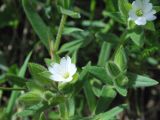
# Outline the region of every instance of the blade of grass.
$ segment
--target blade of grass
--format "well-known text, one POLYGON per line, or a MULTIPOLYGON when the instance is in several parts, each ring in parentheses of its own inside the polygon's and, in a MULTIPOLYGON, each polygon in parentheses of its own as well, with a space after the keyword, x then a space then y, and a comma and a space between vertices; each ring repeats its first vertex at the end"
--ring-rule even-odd
MULTIPOLYGON (((12 91, 11 96, 8 103, 6 110, 6 113, 8 117, 8 120, 10 120, 12 115, 13 110, 16 100, 20 94, 20 92, 18 91, 12 91)), ((26 58, 24 63, 21 68, 18 74, 19 77, 24 77, 27 67, 27 66, 32 54, 32 52, 30 52, 26 58)), ((16 89, 18 87, 16 86, 12 87, 16 89)))

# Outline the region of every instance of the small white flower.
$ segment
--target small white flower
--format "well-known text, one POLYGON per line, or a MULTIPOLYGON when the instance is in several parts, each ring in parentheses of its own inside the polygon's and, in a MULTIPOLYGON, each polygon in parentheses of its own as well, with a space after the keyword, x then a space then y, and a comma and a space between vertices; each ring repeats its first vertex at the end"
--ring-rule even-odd
POLYGON ((75 65, 76 64, 71 63, 71 59, 68 55, 67 57, 63 57, 60 61, 60 64, 56 63, 53 64, 48 68, 50 73, 52 74, 50 77, 51 79, 58 82, 62 82, 64 83, 69 82, 73 79, 73 75, 76 73, 77 69, 75 65))
POLYGON ((156 16, 154 14, 157 12, 154 10, 153 9, 152 3, 149 3, 150 0, 137 0, 132 3, 132 8, 129 12, 129 20, 131 20, 136 21, 134 22, 138 25, 144 25, 148 22, 146 21, 151 21, 156 19, 156 16))

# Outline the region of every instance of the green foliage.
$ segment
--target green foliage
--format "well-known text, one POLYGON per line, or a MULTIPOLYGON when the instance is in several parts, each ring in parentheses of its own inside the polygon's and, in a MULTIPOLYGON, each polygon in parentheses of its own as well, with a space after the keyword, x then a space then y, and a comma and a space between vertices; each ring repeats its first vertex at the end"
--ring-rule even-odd
POLYGON ((38 64, 33 63, 29 63, 29 70, 34 79, 37 83, 43 85, 52 83, 51 82, 51 80, 49 78, 50 73, 48 72, 46 68, 38 64))
POLYGON ((92 88, 90 81, 86 81, 84 86, 84 90, 87 101, 89 108, 89 109, 93 114, 95 107, 96 103, 96 99, 93 93, 92 88))
POLYGON ((121 17, 121 13, 119 12, 110 12, 104 11, 103 14, 104 17, 109 17, 115 21, 121 23, 121 24, 125 24, 125 22, 124 18, 121 17))
POLYGON ((50 28, 46 25, 42 19, 37 13, 34 9, 32 5, 32 2, 27 0, 22 0, 23 7, 28 19, 29 19, 30 22, 33 28, 37 34, 41 41, 45 46, 48 50, 49 48, 49 40, 50 42, 53 38, 52 39, 52 34, 50 32, 50 28))
MULTIPOLYGON (((133 8, 129 0, 106 0, 100 1, 92 0, 83 2, 74 0, 44 0, 40 1, 36 0, 22 0, 16 9, 12 9, 12 1, 6 0, 0 8, 0 29, 7 34, 8 30, 14 31, 12 36, 1 34, 0 39, 4 40, 0 46, 3 50, 0 50, 0 82, 2 85, 0 88, 0 94, 1 102, 5 104, 0 108, 0 119, 7 120, 15 119, 52 120, 105 120, 118 119, 119 113, 124 112, 122 116, 131 119, 133 117, 128 117, 124 110, 128 110, 128 113, 135 111, 135 118, 141 116, 145 117, 147 111, 143 111, 144 105, 139 105, 138 100, 131 101, 133 91, 135 99, 138 97, 136 93, 137 88, 143 88, 158 85, 159 82, 151 78, 159 79, 157 76, 157 70, 159 73, 159 37, 159 24, 157 20, 153 21, 147 21, 146 25, 140 26, 136 25, 134 21, 129 21, 129 11, 133 8), (63 56, 70 56, 72 64, 68 60, 65 65, 63 56), (77 72, 72 75, 73 63, 76 67, 77 72), (27 56, 24 62, 22 62, 26 55, 26 52, 32 50, 27 56), (71 81, 57 81, 60 80, 66 80, 71 78, 71 81), (7 93, 4 91, 11 91, 11 95, 7 93), (23 8, 24 14, 20 14, 23 8), (20 62, 15 65, 11 65, 16 62, 20 62), (9 56, 6 60, 4 56, 9 56), (35 36, 34 31, 39 39, 35 36), (11 57, 14 61, 10 61, 11 57), (51 72, 49 67, 52 67, 51 72), (17 67, 22 64, 20 68, 17 67), (131 103, 135 104, 133 107, 131 103), (57 66, 63 67, 58 68, 57 66), (6 39, 10 41, 9 43, 6 39), (52 73, 57 73, 56 75, 52 73)), ((152 7, 158 12, 160 11, 159 6, 152 7)), ((158 3, 158 1, 154 0, 153 4, 158 3)))
MULTIPOLYGON (((12 91, 11 96, 8 103, 6 110, 6 115, 7 113, 9 120, 12 116, 12 112, 14 108, 14 107, 17 97, 19 97, 20 93, 21 92, 16 91, 12 91)), ((22 66, 17 75, 19 77, 24 77, 27 67, 27 65, 31 57, 32 53, 31 51, 26 58, 22 66)), ((18 86, 14 85, 14 89, 15 88, 18 86)))
POLYGON ((82 42, 84 41, 80 40, 75 40, 70 42, 69 42, 63 45, 58 52, 58 54, 65 52, 73 53, 74 51, 79 49, 83 43, 82 42))
POLYGON ((112 84, 112 82, 110 76, 107 75, 105 68, 102 67, 90 66, 88 67, 87 68, 88 72, 90 73, 98 79, 107 84, 112 84))
POLYGON ((99 67, 100 66, 104 66, 106 62, 109 58, 110 53, 111 49, 111 44, 109 43, 103 42, 103 43, 99 57, 98 62, 99 67))
POLYGON ((116 52, 114 59, 114 61, 122 71, 125 71, 127 68, 127 60, 125 51, 123 47, 120 47, 116 52))
POLYGON ((129 85, 129 87, 144 87, 153 86, 158 84, 158 82, 153 79, 150 78, 145 76, 135 74, 131 73, 129 73, 128 76, 130 80, 129 85))
POLYGON ((96 108, 96 113, 95 111, 96 114, 104 112, 109 106, 116 96, 116 91, 111 87, 107 86, 103 86, 102 90, 101 91, 100 97, 97 103, 96 108))
POLYGON ((32 91, 30 92, 29 92, 21 96, 19 99, 21 102, 25 103, 26 107, 28 105, 30 105, 30 106, 40 102, 42 99, 41 95, 42 95, 40 91, 32 91))
POLYGON ((135 45, 142 47, 144 45, 145 35, 144 37, 144 32, 139 29, 135 29, 137 30, 131 31, 132 32, 127 35, 131 38, 131 39, 135 45))
POLYGON ((71 17, 74 18, 80 18, 80 14, 76 12, 62 8, 61 6, 60 9, 61 13, 71 17))
POLYGON ((103 120, 109 120, 114 118, 117 114, 121 112, 128 107, 126 106, 128 105, 124 104, 119 106, 118 106, 104 113, 101 113, 96 116, 94 116, 96 117, 92 119, 95 120, 100 119, 103 120))
POLYGON ((128 14, 129 10, 131 9, 131 4, 127 1, 129 0, 118 0, 119 12, 120 10, 121 14, 126 20, 127 22, 128 14))

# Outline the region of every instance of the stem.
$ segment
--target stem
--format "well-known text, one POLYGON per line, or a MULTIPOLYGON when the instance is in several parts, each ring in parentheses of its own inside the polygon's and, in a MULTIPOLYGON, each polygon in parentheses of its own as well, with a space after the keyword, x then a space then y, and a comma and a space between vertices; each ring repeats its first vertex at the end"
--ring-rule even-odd
POLYGON ((141 112, 139 107, 138 98, 138 94, 136 88, 135 90, 135 102, 136 112, 138 116, 141 116, 141 112))
POLYGON ((120 40, 120 42, 116 48, 113 54, 112 59, 114 57, 119 48, 125 44, 126 40, 126 38, 125 38, 127 34, 128 31, 126 29, 125 32, 121 35, 120 40))
POLYGON ((53 41, 49 40, 49 45, 50 43, 49 48, 49 53, 52 60, 53 60, 54 54, 53 55, 54 50, 53 45, 53 41))
POLYGON ((16 91, 25 90, 27 89, 21 88, 12 88, 0 87, 0 90, 13 91, 11 90, 16 91))
POLYGON ((55 43, 54 50, 57 51, 59 47, 62 35, 63 29, 64 29, 64 25, 66 21, 67 17, 68 16, 63 14, 61 20, 60 24, 57 35, 55 43))

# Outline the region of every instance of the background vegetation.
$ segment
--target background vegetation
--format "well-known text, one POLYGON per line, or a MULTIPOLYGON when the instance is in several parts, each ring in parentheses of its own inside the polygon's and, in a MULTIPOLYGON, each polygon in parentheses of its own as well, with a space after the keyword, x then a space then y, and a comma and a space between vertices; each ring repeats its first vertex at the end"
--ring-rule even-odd
MULTIPOLYGON (((25 70, 27 62, 26 57, 31 55, 30 62, 34 63, 38 63, 45 66, 44 59, 54 57, 51 55, 55 53, 52 45, 55 40, 62 13, 69 14, 64 29, 62 39, 60 44, 60 48, 56 53, 61 57, 66 55, 70 55, 78 67, 80 74, 83 68, 90 61, 93 66, 97 65, 102 66, 113 56, 115 49, 121 41, 120 40, 128 26, 124 20, 128 15, 121 17, 124 10, 119 7, 119 0, 75 0, 71 8, 72 12, 67 12, 60 9, 57 5, 56 0, 35 0, 28 2, 25 0, 1 0, 0 3, 0 84, 1 88, 0 93, 0 119, 4 120, 6 119, 10 120, 11 118, 16 120, 20 119, 24 120, 33 119, 37 119, 35 114, 29 114, 30 117, 26 117, 28 113, 23 113, 17 117, 17 113, 21 112, 25 107, 18 101, 20 93, 22 94, 27 91, 22 88, 23 83, 19 82, 19 79, 27 80, 32 79, 29 69, 25 70), (15 92, 14 90, 14 96, 12 91, 15 85, 21 86, 20 92, 15 92)), ((128 37, 124 47, 127 55, 127 65, 128 71, 149 76, 158 81, 160 80, 160 51, 160 28, 159 9, 157 6, 157 19, 153 22, 148 24, 142 29, 141 27, 137 28, 131 25, 130 34, 128 31, 128 37)), ((136 119, 159 120, 160 108, 160 86, 157 85, 152 87, 146 88, 128 89, 128 93, 126 97, 118 94, 114 97, 114 99, 110 105, 106 104, 103 100, 103 104, 99 103, 99 105, 108 105, 107 110, 124 103, 128 103, 128 109, 119 115, 119 119, 136 119)), ((100 99, 99 93, 100 87, 105 83, 97 81, 97 77, 90 76, 84 79, 87 80, 92 80, 91 84, 87 82, 85 84, 70 102, 76 105, 74 107, 75 112, 71 112, 71 115, 76 113, 76 119, 92 119, 87 117, 92 116, 94 109, 96 100, 100 99), (84 89, 91 87, 87 87, 93 84, 94 88, 90 89, 84 89), (82 116, 86 118, 78 118, 82 116)), ((44 112, 46 119, 60 119, 58 117, 57 109, 55 107, 44 110, 44 112)), ((152 0, 151 2, 156 6, 160 5, 160 0, 152 0)), ((107 108, 101 108, 95 112, 100 113, 107 108)), ((43 119, 43 115, 41 114, 42 117, 39 119, 43 119)), ((133 0, 129 0, 130 4, 133 0)), ((106 102, 111 102, 110 100, 106 102)))

